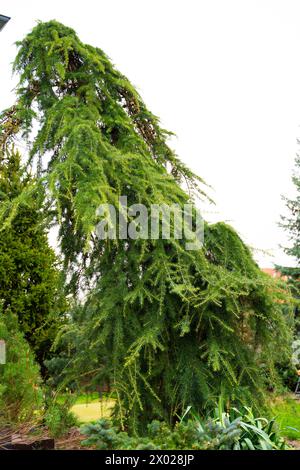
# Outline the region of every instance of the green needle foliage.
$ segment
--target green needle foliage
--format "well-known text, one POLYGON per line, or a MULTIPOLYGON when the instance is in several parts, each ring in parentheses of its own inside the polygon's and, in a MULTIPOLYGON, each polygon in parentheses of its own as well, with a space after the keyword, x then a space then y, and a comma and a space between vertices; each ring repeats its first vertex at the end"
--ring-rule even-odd
POLYGON ((39 372, 39 368, 34 359, 34 356, 23 334, 19 331, 18 320, 15 314, 9 313, 3 314, 2 309, 0 304, 0 338, 6 341, 6 363, 0 365, 0 425, 15 424, 22 422, 28 422, 34 418, 36 409, 40 411, 43 403, 43 398, 41 386, 41 380, 39 372))
POLYGON ((57 262, 54 251, 49 247, 45 225, 45 216, 43 208, 43 193, 34 193, 34 197, 22 203, 22 196, 33 185, 33 178, 22 168, 20 153, 14 149, 0 155, 0 202, 2 211, 8 214, 11 223, 2 226, 0 233, 0 298, 3 303, 3 313, 11 313, 17 316, 20 329, 35 353, 36 357, 44 372, 44 360, 51 357, 50 349, 63 319, 66 308, 66 303, 59 287, 60 273, 56 266, 57 262), (13 200, 18 202, 15 212, 12 207, 13 200))
MULTIPOLYGON (((199 194, 203 196, 202 181, 183 164, 166 143, 170 133, 160 128, 159 121, 150 111, 126 77, 116 70, 102 50, 82 43, 73 30, 55 21, 38 24, 24 40, 18 43, 19 51, 13 68, 20 76, 16 104, 2 114, 0 144, 6 146, 21 134, 28 139, 31 150, 28 162, 37 172, 36 192, 43 189, 55 223, 59 224, 60 247, 64 256, 67 279, 74 295, 85 288, 85 300, 65 334, 76 351, 71 367, 83 373, 97 371, 97 382, 109 381, 117 396, 116 419, 133 430, 158 417, 172 423, 188 405, 200 412, 222 393, 226 400, 251 402, 262 397, 263 379, 259 364, 264 361, 265 367, 272 368, 275 356, 284 354, 289 334, 282 313, 281 301, 286 297, 282 288, 260 271, 249 251, 232 228, 224 224, 206 226, 204 249, 185 251, 184 240, 100 240, 95 237, 96 209, 103 203, 118 204, 119 196, 127 195, 129 204, 142 203, 148 208, 152 204, 183 205, 199 194), (33 134, 36 123, 39 131, 33 134)), ((31 194, 25 192, 22 198, 30 200, 31 194)))

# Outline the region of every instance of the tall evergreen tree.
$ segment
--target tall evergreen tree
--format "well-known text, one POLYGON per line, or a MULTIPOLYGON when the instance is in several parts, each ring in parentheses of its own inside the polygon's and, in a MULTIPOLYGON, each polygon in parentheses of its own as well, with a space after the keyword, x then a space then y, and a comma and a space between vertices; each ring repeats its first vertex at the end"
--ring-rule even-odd
MULTIPOLYGON (((300 171, 299 173, 300 165, 300 157, 298 154, 295 161, 295 170, 292 179, 296 189, 296 195, 294 199, 285 198, 286 206, 290 215, 282 216, 282 220, 281 225, 288 234, 289 236, 290 246, 285 248, 284 250, 287 255, 291 256, 291 261, 293 260, 292 264, 296 264, 293 266, 278 266, 276 267, 282 274, 288 278, 288 282, 291 287, 292 292, 295 298, 299 300, 300 296, 300 171)), ((299 305, 296 304, 295 311, 295 319, 296 331, 300 332, 300 324, 299 305)))
POLYGON ((45 214, 42 207, 43 201, 42 193, 37 194, 24 204, 20 203, 15 211, 9 211, 11 202, 18 200, 21 194, 33 185, 33 180, 29 173, 22 167, 20 153, 13 149, 2 154, 0 162, 0 206, 9 216, 11 223, 3 226, 0 232, 0 298, 3 303, 3 312, 16 315, 19 322, 20 329, 32 348, 44 372, 44 360, 52 356, 50 350, 59 327, 62 323, 65 307, 64 297, 60 294, 59 281, 60 276, 54 251, 49 247, 45 222, 45 214))
MULTIPOLYGON (((34 124, 38 122, 39 132, 32 138, 29 162, 39 168, 37 190, 42 185, 56 221, 60 228, 60 244, 73 294, 81 287, 87 290, 81 313, 65 335, 76 340, 77 351, 72 364, 88 371, 98 369, 98 381, 110 380, 117 396, 116 415, 119 421, 134 428, 155 417, 162 417, 172 422, 189 404, 198 412, 222 393, 226 399, 253 401, 253 396, 260 397, 263 390, 263 379, 258 363, 263 360, 270 370, 276 355, 285 353, 288 335, 280 304, 284 294, 275 282, 262 273, 246 247, 232 228, 224 224, 206 225, 204 247, 195 251, 185 251, 184 240, 99 240, 95 235, 98 206, 103 203, 118 205, 119 196, 128 196, 128 205, 139 202, 149 208, 151 204, 183 205, 191 200, 191 194, 203 194, 202 181, 183 164, 167 144, 169 133, 161 128, 158 120, 150 111, 126 77, 116 70, 102 50, 82 43, 72 29, 53 21, 38 24, 24 40, 18 43, 19 50, 13 69, 20 75, 17 103, 2 114, 0 144, 4 146, 13 141, 16 135, 31 136, 34 124), (190 189, 189 194, 183 190, 183 184, 190 189)), ((23 200, 30 200, 32 192, 23 193, 23 200)))

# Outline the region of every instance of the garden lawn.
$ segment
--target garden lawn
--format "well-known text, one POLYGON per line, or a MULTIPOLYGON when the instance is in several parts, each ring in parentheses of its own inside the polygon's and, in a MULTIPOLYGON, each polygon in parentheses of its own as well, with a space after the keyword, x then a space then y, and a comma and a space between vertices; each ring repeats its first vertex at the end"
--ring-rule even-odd
POLYGON ((271 404, 271 411, 274 416, 280 427, 280 431, 283 436, 291 440, 296 440, 300 441, 300 400, 295 399, 291 396, 277 397, 271 404))
POLYGON ((114 407, 115 401, 112 399, 105 399, 94 401, 88 403, 77 403, 70 409, 75 415, 78 419, 80 423, 85 423, 97 420, 103 418, 109 418, 111 414, 112 408, 114 407))

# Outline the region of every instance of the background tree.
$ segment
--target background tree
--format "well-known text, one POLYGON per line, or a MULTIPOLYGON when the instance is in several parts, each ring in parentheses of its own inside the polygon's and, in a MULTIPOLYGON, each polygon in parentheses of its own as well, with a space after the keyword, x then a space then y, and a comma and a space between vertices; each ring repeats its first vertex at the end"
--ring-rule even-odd
POLYGON ((276 266, 276 268, 284 276, 286 276, 288 284, 294 297, 294 301, 293 305, 294 309, 293 327, 294 339, 292 346, 293 354, 288 361, 284 361, 279 364, 279 369, 285 384, 294 392, 297 379, 296 371, 298 370, 300 364, 300 360, 298 352, 299 348, 300 322, 300 260, 300 179, 299 174, 300 158, 297 154, 295 161, 295 170, 292 178, 296 191, 294 199, 284 198, 288 212, 288 216, 282 216, 280 226, 288 233, 290 245, 284 248, 285 253, 291 257, 291 262, 292 266, 276 266))
POLYGON ((300 178, 299 174, 300 162, 300 158, 298 154, 295 161, 296 168, 292 178, 296 191, 296 195, 294 199, 285 198, 286 205, 289 212, 289 216, 283 216, 281 224, 280 224, 289 235, 290 246, 283 249, 287 255, 291 256, 291 260, 296 261, 295 266, 276 266, 283 276, 287 276, 289 285, 294 296, 297 300, 295 307, 295 323, 296 333, 300 332, 299 300, 300 298, 300 178))
MULTIPOLYGON (((9 216, 12 222, 0 230, 0 298, 3 304, 3 312, 13 314, 17 316, 21 331, 32 348, 40 365, 45 373, 44 360, 51 357, 50 349, 58 330, 63 321, 66 305, 59 286, 60 276, 54 251, 49 247, 45 222, 45 212, 42 205, 43 198, 41 193, 35 195, 28 203, 20 204, 15 212, 10 210, 9 216)), ((0 202, 2 209, 8 211, 10 202, 17 200, 24 191, 31 187, 34 181, 21 165, 21 157, 17 150, 5 151, 0 160, 0 202)))
MULTIPOLYGON (((142 203, 149 208, 151 204, 177 204, 181 207, 197 195, 203 196, 202 180, 191 172, 167 145, 168 132, 160 128, 158 120, 148 109, 128 80, 116 70, 102 50, 82 43, 73 30, 55 21, 38 24, 24 40, 18 43, 19 49, 14 68, 20 76, 17 103, 2 114, 0 144, 6 146, 18 136, 29 137, 31 150, 28 162, 38 168, 36 191, 42 186, 47 203, 52 208, 53 220, 60 226, 59 239, 70 287, 74 295, 85 288, 85 298, 80 313, 64 334, 77 351, 69 371, 97 371, 99 384, 108 378, 117 396, 115 414, 119 422, 133 429, 157 417, 173 422, 190 405, 199 413, 222 393, 226 400, 253 402, 262 398, 264 385, 259 362, 264 358, 266 367, 272 369, 275 357, 286 352, 289 334, 280 303, 285 296, 278 284, 260 271, 250 252, 231 227, 224 224, 206 225, 204 248, 190 252, 185 250, 185 240, 100 240, 95 237, 96 210, 101 203, 118 204, 119 196, 127 195, 129 204, 142 203), (33 137, 32 130, 37 122, 39 132, 33 137)), ((23 192, 22 201, 31 201, 32 191, 23 192)), ((15 209, 21 203, 18 199, 11 207, 15 209)))

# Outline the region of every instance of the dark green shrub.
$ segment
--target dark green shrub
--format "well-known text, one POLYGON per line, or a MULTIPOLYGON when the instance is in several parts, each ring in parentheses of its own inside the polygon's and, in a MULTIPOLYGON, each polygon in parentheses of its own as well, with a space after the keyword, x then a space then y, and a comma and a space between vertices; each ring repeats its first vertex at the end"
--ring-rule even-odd
POLYGON ((4 151, 0 150, 0 211, 6 211, 10 219, 7 224, 1 224, 0 239, 0 298, 3 303, 3 313, 10 311, 18 317, 19 329, 24 335, 39 364, 42 376, 47 376, 47 372, 44 366, 44 360, 52 357, 51 347, 56 336, 59 328, 65 320, 65 316, 67 305, 60 286, 60 272, 57 258, 47 239, 46 218, 47 214, 43 207, 43 199, 42 194, 31 200, 30 204, 21 203, 15 211, 11 209, 10 204, 19 198, 23 191, 29 191, 34 182, 28 170, 22 166, 20 153, 13 148, 4 151))

